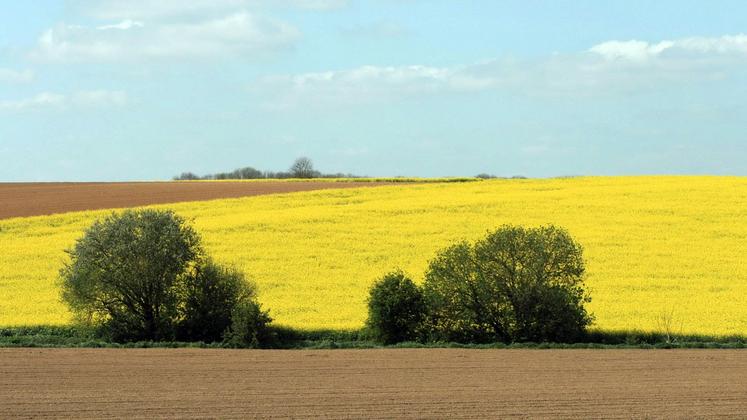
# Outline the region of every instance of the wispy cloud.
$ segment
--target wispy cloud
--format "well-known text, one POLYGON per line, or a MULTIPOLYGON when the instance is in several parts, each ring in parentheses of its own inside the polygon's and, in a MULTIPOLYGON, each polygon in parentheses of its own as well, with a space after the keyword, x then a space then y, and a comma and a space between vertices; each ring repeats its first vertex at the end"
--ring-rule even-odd
POLYGON ((88 15, 101 19, 156 19, 192 16, 212 16, 246 10, 253 10, 273 8, 296 8, 310 10, 331 10, 344 7, 348 4, 348 0, 160 0, 156 1, 150 0, 102 0, 94 1, 79 2, 79 8, 88 15))
POLYGON ((245 12, 240 12, 231 15, 206 21, 151 24, 130 20, 94 27, 86 27, 60 24, 44 32, 39 39, 37 47, 31 54, 35 59, 58 61, 110 61, 133 60, 148 58, 178 58, 211 57, 234 54, 241 54, 287 47, 296 41, 300 36, 300 32, 294 27, 286 23, 256 16, 245 12))
POLYGON ((34 73, 30 70, 25 70, 21 71, 10 69, 4 68, 0 68, 0 83, 10 83, 14 84, 21 83, 26 83, 31 82, 34 78, 34 73))
POLYGON ((637 41, 611 41, 598 44, 583 52, 567 54, 556 54, 535 60, 498 59, 451 67, 435 67, 423 65, 397 66, 363 66, 358 68, 267 77, 259 81, 255 89, 264 95, 266 109, 287 109, 305 105, 342 105, 368 103, 419 95, 466 93, 501 90, 532 96, 550 96, 585 97, 626 93, 633 91, 654 89, 671 83, 688 83, 723 79, 747 68, 747 36, 741 34, 714 38, 690 38, 652 43, 637 41))
POLYGON ((341 29, 341 34, 346 37, 359 38, 399 38, 408 34, 407 28, 400 24, 389 20, 382 20, 365 24, 361 24, 345 27, 341 29))
POLYGON ((270 93, 274 98, 266 105, 270 108, 288 108, 300 105, 310 100, 323 103, 361 103, 412 95, 447 92, 469 92, 491 87, 495 81, 489 76, 472 75, 464 67, 434 67, 418 65, 406 66, 373 66, 369 65, 347 70, 343 70, 268 77, 261 81, 259 88, 263 93, 270 93))
POLYGON ((96 29, 101 30, 107 30, 114 29, 125 30, 130 29, 136 27, 143 27, 144 23, 139 21, 135 21, 130 19, 125 19, 118 23, 97 26, 96 29))
POLYGON ((36 109, 47 109, 51 108, 60 109, 64 109, 71 106, 84 107, 115 106, 120 106, 126 104, 128 100, 125 92, 121 91, 92 90, 90 91, 79 91, 68 94, 63 94, 52 92, 43 92, 27 98, 12 100, 0 100, 0 110, 5 110, 18 111, 36 109))
POLYGON ((127 94, 123 91, 93 90, 89 90, 85 91, 79 91, 69 96, 69 100, 72 104, 86 106, 121 106, 127 104, 128 100, 127 94))
POLYGON ((43 92, 29 98, 14 100, 6 100, 0 101, 0 110, 22 110, 32 108, 54 107, 62 105, 65 102, 66 96, 50 92, 43 92))

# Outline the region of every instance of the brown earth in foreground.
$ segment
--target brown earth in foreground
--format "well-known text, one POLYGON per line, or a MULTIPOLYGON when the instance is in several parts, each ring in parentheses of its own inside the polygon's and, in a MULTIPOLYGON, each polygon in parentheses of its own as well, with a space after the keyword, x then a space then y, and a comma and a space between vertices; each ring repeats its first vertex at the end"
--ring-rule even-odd
POLYGON ((378 186, 389 183, 371 182, 324 182, 306 181, 294 182, 259 181, 255 182, 150 182, 128 183, 0 183, 0 219, 44 215, 75 211, 133 207, 148 205, 251 196, 269 194, 316 190, 378 186))
POLYGON ((50 416, 151 418, 166 417, 321 417, 384 418, 421 417, 439 418, 570 417, 590 418, 611 417, 629 418, 634 417, 684 418, 724 416, 743 419, 747 410, 747 351, 733 350, 471 350, 449 349, 307 350, 275 351, 185 349, 0 349, 0 417, 46 417, 50 416))

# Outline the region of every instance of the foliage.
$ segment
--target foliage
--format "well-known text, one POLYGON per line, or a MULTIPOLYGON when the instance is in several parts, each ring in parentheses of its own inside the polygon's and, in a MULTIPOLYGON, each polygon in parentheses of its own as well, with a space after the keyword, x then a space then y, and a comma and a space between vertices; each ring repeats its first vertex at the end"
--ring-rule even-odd
POLYGON ((209 259, 196 267, 193 274, 185 278, 182 315, 178 330, 178 339, 185 341, 202 341, 207 343, 221 341, 232 322, 231 318, 234 311, 241 305, 252 302, 256 296, 255 286, 247 280, 242 272, 232 267, 220 266, 209 259))
POLYGON ((590 301, 583 288, 584 265, 581 246, 576 243, 565 230, 552 226, 548 226, 530 229, 507 225, 496 230, 474 244, 463 242, 442 250, 430 264, 425 276, 424 293, 428 307, 430 332, 433 339, 458 342, 531 341, 571 342, 582 338, 585 328, 591 321, 583 304, 590 301))
POLYGON ((406 341, 416 341, 425 315, 425 303, 422 292, 414 282, 401 271, 397 271, 387 274, 372 286, 369 293, 367 326, 373 338, 378 341, 388 344, 406 341))
MULTIPOLYGON (((366 301, 371 284, 392 267, 399 267, 419 280, 437 251, 461 239, 473 241, 506 222, 530 227, 548 223, 566 227, 584 247, 587 286, 595 299, 586 306, 595 316, 594 328, 608 332, 636 330, 646 333, 658 331, 661 312, 676 309, 675 332, 686 335, 727 336, 747 335, 747 265, 744 260, 747 232, 747 177, 642 176, 638 177, 580 177, 565 179, 495 180, 459 183, 403 184, 384 187, 320 191, 164 205, 190 219, 203 238, 205 250, 218 261, 234 263, 242 272, 250 273, 262 293, 262 304, 272 309, 274 322, 290 328, 356 330, 364 325, 367 315, 366 301)), ((0 220, 0 325, 15 326, 48 324, 65 325, 72 321, 69 309, 60 302, 56 276, 66 255, 61 251, 70 246, 95 219, 104 216, 107 211, 89 211, 40 217, 0 220)))
POLYGON ((224 337, 224 342, 228 347, 247 348, 257 348, 267 346, 274 341, 274 335, 268 324, 273 320, 267 311, 263 311, 258 303, 250 300, 242 302, 233 309, 232 314, 232 322, 224 337))
POLYGON ((198 235, 182 218, 169 211, 153 210, 128 211, 118 214, 112 214, 92 225, 69 252, 72 261, 61 270, 62 298, 78 316, 95 325, 102 325, 113 340, 161 340, 173 338, 173 327, 178 317, 180 286, 202 253, 198 235))
MULTIPOLYGON (((61 271, 63 299, 80 319, 97 328, 112 340, 120 342, 173 340, 213 342, 221 341, 225 332, 233 326, 243 326, 242 338, 258 327, 246 323, 252 320, 245 308, 257 306, 255 288, 239 270, 218 265, 204 255, 198 234, 180 217, 170 211, 152 210, 129 210, 119 214, 113 214, 93 224, 70 252, 71 261, 61 271), (235 315, 241 319, 231 319, 235 315)), ((259 315, 255 323, 266 319, 259 315)))

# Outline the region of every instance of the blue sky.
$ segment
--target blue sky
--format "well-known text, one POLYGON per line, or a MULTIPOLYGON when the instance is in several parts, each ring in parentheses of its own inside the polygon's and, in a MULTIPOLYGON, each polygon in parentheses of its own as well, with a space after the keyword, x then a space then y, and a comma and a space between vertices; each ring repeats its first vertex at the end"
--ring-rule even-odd
POLYGON ((295 157, 306 155, 324 172, 349 172, 374 176, 455 176, 485 173, 533 176, 648 174, 747 174, 747 1, 612 1, 302 0, 0 1, 0 181, 162 180, 187 170, 203 174, 247 166, 275 170, 286 169, 295 157))

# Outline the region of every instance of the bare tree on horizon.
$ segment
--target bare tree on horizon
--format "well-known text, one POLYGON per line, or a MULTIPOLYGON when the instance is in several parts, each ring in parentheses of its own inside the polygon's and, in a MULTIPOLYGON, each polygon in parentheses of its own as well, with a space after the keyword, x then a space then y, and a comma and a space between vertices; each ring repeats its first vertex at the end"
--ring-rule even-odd
POLYGON ((293 177, 298 178, 313 178, 317 172, 314 170, 313 163, 310 158, 304 157, 300 157, 295 160, 293 164, 289 170, 293 177))

